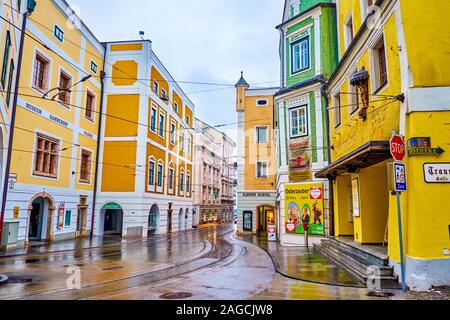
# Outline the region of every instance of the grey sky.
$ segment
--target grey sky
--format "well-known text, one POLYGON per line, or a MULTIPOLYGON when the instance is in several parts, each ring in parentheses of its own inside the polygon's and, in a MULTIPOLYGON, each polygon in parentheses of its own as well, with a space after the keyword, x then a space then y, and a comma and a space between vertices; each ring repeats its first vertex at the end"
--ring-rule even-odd
MULTIPOLYGON (((87 25, 101 41, 138 39, 138 31, 142 29, 146 33, 145 37, 153 41, 153 49, 177 81, 189 81, 234 84, 240 76, 240 71, 244 69, 246 81, 256 86, 277 86, 279 77, 278 34, 274 27, 280 23, 284 0, 183 0, 166 1, 148 0, 68 0, 69 4, 75 8, 87 25)), ((202 85, 189 85, 181 83, 180 85, 196 105, 196 116, 212 125, 236 122, 235 105, 235 87, 222 87, 202 85)), ((234 126, 220 128, 235 139, 234 126)))

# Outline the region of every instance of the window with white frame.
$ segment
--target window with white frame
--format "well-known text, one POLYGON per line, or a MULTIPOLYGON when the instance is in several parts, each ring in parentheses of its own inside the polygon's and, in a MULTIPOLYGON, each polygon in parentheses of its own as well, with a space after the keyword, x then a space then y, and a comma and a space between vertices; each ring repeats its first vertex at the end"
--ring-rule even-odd
POLYGON ((158 96, 159 92, 159 85, 157 81, 154 81, 153 84, 153 90, 158 96))
POLYGON ((185 135, 184 131, 181 135, 181 150, 184 151, 185 151, 185 135))
POLYGON ((354 36, 354 31, 353 18, 351 14, 347 19, 344 24, 344 32, 345 32, 344 36, 345 40, 345 45, 347 49, 353 40, 354 36))
POLYGON ((310 68, 310 38, 311 37, 307 36, 291 43, 291 73, 294 74, 306 70, 310 68))
MULTIPOLYGON (((359 97, 358 90, 356 86, 351 85, 350 80, 348 86, 349 84, 348 100, 349 104, 348 108, 349 110, 349 114, 352 115, 359 109, 359 97)), ((356 73, 356 70, 353 72, 356 73)))
POLYGON ((186 123, 189 127, 190 125, 190 117, 188 116, 186 116, 186 123))
POLYGON ((257 178, 266 178, 268 177, 267 166, 267 162, 265 161, 257 161, 257 178))
POLYGON ((149 160, 148 178, 148 182, 149 188, 150 186, 152 190, 150 191, 154 190, 155 182, 155 165, 156 165, 154 160, 149 160))
POLYGON ((54 32, 54 36, 61 42, 63 42, 64 38, 64 31, 63 33, 62 29, 55 25, 54 32))
POLYGON ((150 126, 151 131, 156 133, 156 129, 157 115, 157 109, 154 107, 151 108, 150 126))
POLYGON ((296 107, 289 110, 290 120, 290 137, 293 138, 300 137, 308 135, 307 112, 307 106, 299 106, 301 107, 296 107))
POLYGON ((173 192, 174 186, 174 172, 175 172, 173 168, 169 168, 168 186, 170 192, 173 192))
POLYGON ((162 188, 163 184, 163 173, 164 167, 162 163, 158 163, 157 174, 157 184, 158 188, 162 188))
POLYGON ((342 117, 341 116, 341 97, 340 92, 333 97, 333 106, 332 104, 334 128, 336 128, 340 126, 342 117))
POLYGON ((161 89, 161 98, 166 99, 167 99, 166 91, 163 89, 161 89))
POLYGON ((36 53, 34 64, 33 75, 33 80, 32 84, 33 88, 37 89, 38 90, 43 91, 47 90, 49 85, 50 61, 42 55, 40 53, 36 53))
POLYGON ((188 174, 186 177, 186 188, 187 194, 189 197, 191 190, 191 176, 188 174))
POLYGON ((159 120, 159 136, 164 137, 165 127, 165 115, 164 113, 160 111, 159 120))
POLYGON ((372 60, 374 75, 372 78, 373 83, 372 84, 374 91, 374 93, 386 85, 388 81, 388 74, 387 61, 385 49, 384 37, 382 37, 371 51, 372 55, 372 60))
POLYGON ((267 99, 257 99, 256 103, 257 107, 264 107, 268 106, 268 102, 269 103, 267 99))
POLYGON ((261 127, 256 127, 256 143, 259 144, 268 143, 268 127, 266 126, 259 126, 261 127))
POLYGON ((174 112, 178 114, 178 112, 179 108, 177 103, 176 102, 173 104, 174 112))
POLYGON ((70 89, 72 85, 72 77, 67 73, 61 70, 60 72, 59 81, 59 93, 58 98, 59 102, 63 103, 68 108, 71 101, 71 93, 70 89))
POLYGON ((184 191, 185 175, 184 173, 180 173, 180 192, 183 193, 184 191))
POLYGON ((173 145, 175 145, 176 137, 176 124, 173 122, 171 122, 170 135, 170 143, 173 145))

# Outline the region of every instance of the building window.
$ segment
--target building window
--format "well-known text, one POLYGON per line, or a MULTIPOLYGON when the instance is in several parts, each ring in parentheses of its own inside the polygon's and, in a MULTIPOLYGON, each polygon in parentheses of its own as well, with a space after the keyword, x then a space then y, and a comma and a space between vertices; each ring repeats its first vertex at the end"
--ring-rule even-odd
POLYGON ((341 98, 340 93, 336 95, 335 94, 332 108, 333 112, 334 127, 336 128, 340 126, 341 124, 341 98))
POLYGON ((354 37, 354 34, 353 19, 351 14, 347 19, 344 26, 345 30, 345 38, 346 48, 348 48, 354 37))
POLYGON ((190 194, 191 190, 191 180, 190 182, 191 178, 190 175, 187 175, 186 180, 186 188, 188 195, 190 194))
POLYGON ((163 99, 167 99, 166 91, 163 89, 161 89, 161 96, 163 99))
POLYGON ((158 187, 162 187, 163 183, 163 166, 162 164, 158 164, 157 179, 157 185, 158 187))
POLYGON ((157 116, 157 112, 156 108, 152 107, 151 110, 150 127, 151 131, 156 133, 156 126, 157 116))
POLYGON ((59 101, 66 105, 70 104, 71 96, 71 92, 69 91, 71 87, 72 83, 72 80, 70 76, 66 73, 62 71, 60 72, 59 85, 59 95, 58 97, 59 101))
POLYGON ((1 82, 2 88, 5 88, 5 85, 8 68, 9 55, 11 44, 10 31, 7 31, 6 35, 6 39, 4 51, 4 56, 2 69, 1 82))
POLYGON ((292 60, 291 73, 294 74, 306 70, 310 68, 310 53, 309 36, 307 36, 291 44, 291 52, 292 60))
POLYGON ((185 149, 185 135, 186 134, 182 133, 181 138, 181 150, 184 151, 185 149))
POLYGON ((180 192, 183 192, 184 190, 184 177, 185 177, 184 173, 181 173, 180 176, 180 192))
POLYGON ((173 168, 169 168, 169 177, 168 182, 169 190, 173 190, 174 186, 174 170, 173 168))
MULTIPOLYGON (((349 109, 350 115, 353 115, 359 108, 359 94, 358 89, 357 87, 352 85, 349 82, 349 95, 348 93, 349 100, 348 98, 349 104, 349 109)), ((353 72, 356 73, 357 71, 353 72)))
POLYGON ((85 183, 90 183, 91 177, 91 172, 92 154, 91 152, 84 150, 82 150, 81 155, 80 177, 80 182, 85 183))
POLYGON ((95 101, 95 95, 91 92, 88 89, 86 97, 86 102, 85 117, 91 121, 94 121, 94 117, 95 101))
POLYGON ((165 115, 161 113, 160 112, 159 119, 159 136, 164 137, 165 125, 165 115))
POLYGON ((6 106, 9 107, 10 103, 11 94, 13 77, 14 72, 15 68, 14 60, 12 58, 11 61, 9 71, 8 85, 7 89, 6 98, 6 106))
POLYGON ((63 42, 64 38, 64 32, 57 26, 55 26, 54 31, 54 36, 61 42, 63 42))
POLYGON ((256 143, 260 144, 269 142, 268 141, 268 127, 264 126, 265 127, 256 127, 256 143))
POLYGON ((98 68, 97 64, 92 61, 91 62, 91 66, 90 66, 92 73, 93 71, 95 75, 96 74, 98 69, 98 68))
POLYGON ((375 82, 374 84, 375 92, 387 84, 388 80, 387 67, 387 63, 385 49, 384 38, 381 38, 380 40, 372 51, 373 55, 373 59, 375 75, 375 82))
POLYGON ((177 113, 178 113, 179 108, 177 103, 174 103, 173 108, 174 106, 174 112, 177 113))
POLYGON ((293 138, 304 136, 308 135, 307 116, 307 109, 306 105, 301 107, 297 107, 297 108, 290 109, 290 137, 293 138))
POLYGON ((268 177, 267 170, 267 162, 258 161, 257 164, 257 178, 266 178, 268 177))
POLYGON ((37 135, 35 154, 34 175, 43 176, 53 178, 57 178, 58 164, 59 156, 58 158, 59 148, 59 141, 53 138, 40 134, 37 135))
POLYGON ((175 123, 172 122, 171 124, 170 135, 170 142, 173 146, 175 143, 175 137, 176 127, 175 123))
POLYGON ((155 162, 151 160, 149 162, 149 168, 148 185, 150 186, 154 186, 155 184, 154 177, 155 179, 155 162))
POLYGON ((257 106, 259 107, 263 107, 268 106, 268 100, 266 99, 258 99, 256 103, 257 106))
POLYGON ((33 87, 39 90, 43 91, 47 90, 48 84, 48 78, 49 68, 50 64, 49 61, 39 54, 36 54, 33 73, 33 87))
POLYGON ((186 123, 189 128, 190 125, 190 117, 188 116, 186 116, 186 123))
POLYGON ((153 90, 158 96, 159 90, 159 85, 157 81, 154 81, 153 84, 153 90))

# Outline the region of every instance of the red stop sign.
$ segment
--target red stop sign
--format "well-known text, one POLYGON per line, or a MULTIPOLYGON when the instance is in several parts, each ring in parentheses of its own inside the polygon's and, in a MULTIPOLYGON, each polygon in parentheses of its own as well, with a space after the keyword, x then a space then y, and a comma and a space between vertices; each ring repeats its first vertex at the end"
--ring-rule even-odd
POLYGON ((406 151, 405 145, 404 141, 402 137, 398 135, 393 135, 390 141, 390 150, 391 154, 396 161, 401 161, 404 159, 406 151))

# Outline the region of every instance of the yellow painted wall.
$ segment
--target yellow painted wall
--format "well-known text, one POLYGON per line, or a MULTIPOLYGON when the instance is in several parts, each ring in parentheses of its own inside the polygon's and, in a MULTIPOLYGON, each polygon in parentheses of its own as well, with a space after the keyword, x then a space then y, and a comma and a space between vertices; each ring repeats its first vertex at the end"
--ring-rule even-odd
POLYGON ((338 176, 334 185, 334 191, 335 197, 334 202, 335 214, 334 218, 335 228, 335 236, 354 235, 353 223, 349 220, 350 214, 350 207, 348 191, 348 187, 351 186, 351 175, 346 175, 344 176, 338 176))
POLYGON ((108 95, 107 98, 106 114, 107 112, 106 120, 105 137, 124 137, 137 136, 138 125, 139 101, 139 95, 108 95))
POLYGON ((138 51, 142 50, 142 44, 138 43, 131 43, 129 44, 111 44, 110 49, 112 52, 131 51, 138 51))
POLYGON ((104 144, 103 159, 103 170, 101 179, 102 183, 101 188, 102 192, 134 192, 135 186, 135 174, 142 174, 142 172, 137 172, 133 166, 136 162, 136 151, 137 143, 128 141, 122 142, 116 142, 118 141, 110 142, 106 141, 104 144), (128 168, 124 166, 130 166, 128 168))
POLYGON ((275 165, 275 146, 273 138, 273 96, 258 96, 256 97, 245 97, 245 169, 244 186, 245 190, 274 190, 276 178, 275 165), (268 131, 269 135, 267 144, 256 144, 256 126, 268 126, 268 131), (256 178, 256 164, 258 160, 264 161, 268 161, 268 179, 256 178), (256 107, 256 99, 269 99, 269 105, 265 107, 256 107))
POLYGON ((116 86, 130 86, 134 85, 137 81, 138 75, 138 63, 133 60, 120 60, 115 62, 112 66, 112 83, 116 86))

